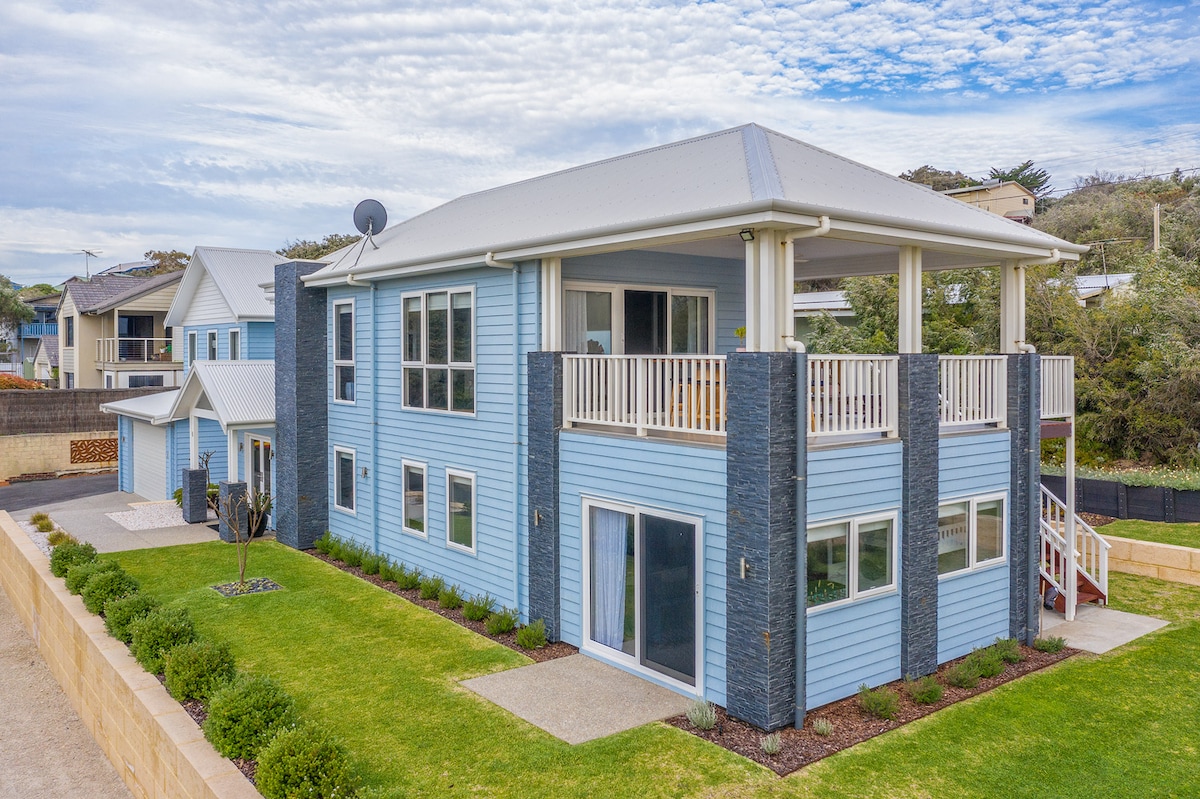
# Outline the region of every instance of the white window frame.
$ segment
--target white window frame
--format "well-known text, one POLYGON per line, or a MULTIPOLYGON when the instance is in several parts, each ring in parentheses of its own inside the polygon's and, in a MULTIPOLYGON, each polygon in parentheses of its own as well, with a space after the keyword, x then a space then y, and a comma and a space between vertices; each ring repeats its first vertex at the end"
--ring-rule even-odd
POLYGON ((446 493, 446 548, 476 556, 478 543, 477 536, 479 511, 477 502, 478 488, 477 474, 472 471, 447 467, 446 472, 446 479, 445 483, 446 493), (451 502, 451 478, 469 479, 471 483, 471 501, 472 505, 471 526, 471 537, 472 545, 468 548, 451 540, 450 535, 452 525, 451 502))
POLYGON ((198 354, 198 340, 197 331, 192 330, 187 333, 188 341, 188 364, 189 366, 197 360, 198 354))
POLYGON ((232 361, 241 359, 241 343, 240 328, 235 327, 227 330, 228 344, 228 359, 232 361))
MULTIPOLYGON (((705 608, 704 517, 649 505, 632 503, 584 495, 581 504, 582 555, 581 562, 582 609, 581 650, 620 664, 637 673, 684 690, 690 695, 704 696, 706 671, 704 614, 705 608), (641 537, 640 516, 647 515, 694 525, 696 539, 694 543, 695 555, 695 664, 696 672, 694 685, 642 665, 643 643, 641 634, 635 637, 635 653, 631 655, 596 642, 591 637, 591 508, 600 508, 634 516, 635 540, 641 537)), ((641 609, 644 600, 641 575, 643 553, 641 545, 635 545, 635 608, 641 609)))
POLYGON ((428 539, 429 519, 429 491, 428 468, 427 463, 405 459, 401 460, 401 528, 402 532, 424 539, 428 539), (407 526, 408 516, 408 510, 407 473, 410 470, 420 471, 423 479, 423 507, 422 516, 423 530, 417 530, 407 526))
POLYGON ((352 297, 334 302, 332 306, 332 354, 333 358, 332 377, 333 402, 338 404, 355 405, 358 393, 356 357, 358 349, 357 344, 357 314, 355 301, 352 297), (349 307, 351 316, 351 359, 338 359, 339 327, 339 309, 349 307), (352 369, 354 390, 352 398, 348 399, 339 396, 341 383, 338 379, 338 369, 347 367, 352 369))
MULTIPOLYGON (((708 298, 709 314, 708 326, 709 332, 708 355, 716 354, 716 290, 712 288, 698 288, 683 286, 648 285, 628 283, 614 283, 571 280, 562 283, 563 330, 560 334, 565 342, 565 296, 567 291, 608 292, 611 299, 610 318, 612 323, 613 355, 625 354, 625 315, 623 292, 629 290, 652 292, 663 292, 667 294, 667 322, 666 339, 669 351, 673 332, 670 310, 672 298, 676 295, 701 296, 708 298)), ((674 354, 667 352, 666 357, 674 354)))
POLYGON ((847 525, 847 598, 805 608, 808 614, 823 612, 829 609, 847 606, 855 602, 897 593, 899 582, 899 557, 898 510, 883 513, 823 520, 808 525, 803 543, 807 548, 809 532, 835 526, 847 525), (887 520, 891 525, 891 580, 890 584, 865 591, 858 591, 859 565, 859 526, 887 520))
POLYGON ((416 292, 402 293, 400 300, 401 395, 402 407, 406 410, 453 415, 461 417, 473 417, 477 414, 479 394, 477 352, 478 338, 478 312, 476 291, 474 284, 461 286, 444 286, 416 292), (470 362, 451 361, 453 343, 447 337, 447 364, 428 364, 428 344, 427 299, 430 294, 447 294, 447 311, 448 329, 453 330, 453 294, 469 294, 471 306, 471 343, 470 362), (406 300, 420 298, 421 332, 421 359, 417 361, 406 359, 406 300), (453 378, 451 372, 455 371, 471 371, 473 388, 472 411, 453 410, 453 378), (447 408, 428 408, 428 373, 430 369, 447 369, 447 408), (423 406, 408 405, 407 370, 420 368, 423 372, 423 406))
POLYGON ((357 470, 356 449, 335 444, 333 448, 334 458, 333 503, 334 508, 344 513, 354 516, 357 511, 357 470), (340 496, 340 470, 338 461, 341 455, 350 455, 352 467, 351 471, 352 477, 351 490, 352 500, 355 507, 349 508, 338 504, 340 496))
POLYGON ((207 330, 206 345, 206 354, 208 362, 219 360, 219 330, 207 330))
POLYGON ((939 517, 941 508, 950 505, 966 503, 968 507, 967 514, 968 533, 967 538, 967 563, 966 567, 938 575, 939 580, 960 576, 1007 563, 1009 548, 1009 505, 1007 491, 947 498, 940 498, 938 505, 939 517), (1000 524, 1001 528, 1001 553, 999 557, 983 561, 977 561, 978 533, 978 504, 999 500, 1001 504, 1000 524))

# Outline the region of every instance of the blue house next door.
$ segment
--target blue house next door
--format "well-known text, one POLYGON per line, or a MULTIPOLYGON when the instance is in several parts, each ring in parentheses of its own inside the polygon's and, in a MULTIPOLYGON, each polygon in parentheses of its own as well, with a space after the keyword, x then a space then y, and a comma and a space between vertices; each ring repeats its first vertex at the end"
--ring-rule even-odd
POLYGON ((652 671, 690 687, 695 687, 699 657, 697 636, 699 601, 697 546, 699 523, 697 519, 606 502, 586 500, 585 505, 585 608, 586 650, 639 671, 652 671))

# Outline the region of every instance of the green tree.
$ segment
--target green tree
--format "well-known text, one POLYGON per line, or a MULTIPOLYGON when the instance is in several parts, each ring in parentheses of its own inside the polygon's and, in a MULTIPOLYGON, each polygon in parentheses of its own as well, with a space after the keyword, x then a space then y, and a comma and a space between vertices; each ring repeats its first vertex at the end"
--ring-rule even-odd
POLYGON ((362 236, 351 234, 339 234, 335 233, 326 235, 320 242, 306 240, 286 241, 283 248, 276 251, 278 255, 297 260, 317 260, 328 254, 343 248, 360 240, 362 236))
POLYGON ((26 286, 19 290, 18 294, 23 299, 31 299, 51 295, 55 293, 55 289, 52 285, 45 283, 41 283, 26 286))
POLYGON ((34 318, 34 312, 32 308, 22 302, 17 291, 8 277, 0 275, 0 337, 6 330, 10 330, 21 324, 29 322, 34 318))
POLYGON ((905 180, 930 186, 937 191, 980 185, 980 181, 956 170, 942 170, 929 165, 925 165, 900 174, 899 177, 905 180))
POLYGON ((156 275, 179 271, 186 268, 190 260, 190 255, 177 250, 165 251, 152 250, 143 254, 145 260, 154 262, 154 266, 147 274, 156 275))
POLYGON ((1027 160, 1021 164, 1007 169, 991 168, 989 178, 1007 182, 1010 181, 1018 183, 1030 191, 1035 197, 1035 209, 1039 213, 1045 210, 1047 206, 1047 199, 1054 189, 1049 183, 1050 179, 1049 173, 1044 169, 1035 168, 1033 160, 1027 160))

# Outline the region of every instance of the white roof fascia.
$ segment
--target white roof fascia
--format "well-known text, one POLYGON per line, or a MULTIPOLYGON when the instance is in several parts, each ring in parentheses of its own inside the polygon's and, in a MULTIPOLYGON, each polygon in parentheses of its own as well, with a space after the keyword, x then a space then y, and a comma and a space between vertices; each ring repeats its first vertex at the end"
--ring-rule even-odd
POLYGON ((149 422, 154 425, 161 425, 172 420, 172 412, 181 392, 177 391, 168 391, 100 404, 100 409, 103 413, 130 417, 149 422))

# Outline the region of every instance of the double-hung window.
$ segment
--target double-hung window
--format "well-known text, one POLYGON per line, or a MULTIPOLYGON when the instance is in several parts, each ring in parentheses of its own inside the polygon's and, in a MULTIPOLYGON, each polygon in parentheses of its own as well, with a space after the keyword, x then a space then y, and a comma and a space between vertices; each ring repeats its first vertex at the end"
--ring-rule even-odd
POLYGON ((210 361, 216 361, 218 358, 218 332, 214 330, 207 333, 207 359, 210 361))
POLYGON ((187 353, 189 366, 197 360, 197 335, 196 331, 188 331, 188 349, 187 353))
POLYGON ((431 409, 473 414, 475 407, 474 292, 468 289, 433 291, 406 295, 402 298, 403 328, 403 405, 407 408, 431 409))
POLYGON ((938 574, 943 575, 984 567, 1003 562, 1006 556, 1006 522, 1003 495, 995 495, 969 498, 943 504, 938 507, 938 574))
POLYGON ((334 400, 342 402, 355 402, 355 374, 354 347, 355 341, 354 306, 352 302, 335 303, 333 308, 334 326, 334 400))
POLYGON ((475 500, 476 500, 475 475, 470 472, 451 469, 447 469, 447 542, 449 547, 475 554, 476 527, 475 500))
POLYGON ((806 554, 807 604, 810 608, 831 603, 862 598, 890 592, 896 588, 895 557, 895 516, 876 516, 814 526, 808 529, 806 554))
POLYGON ((334 503, 336 508, 351 513, 355 512, 355 450, 335 446, 334 451, 335 460, 334 481, 334 503))
POLYGON ((402 484, 403 488, 402 529, 406 532, 421 536, 426 536, 426 507, 426 480, 427 470, 426 465, 402 460, 402 484))
POLYGON ((240 357, 240 330, 235 328, 228 331, 229 360, 238 360, 240 357))

